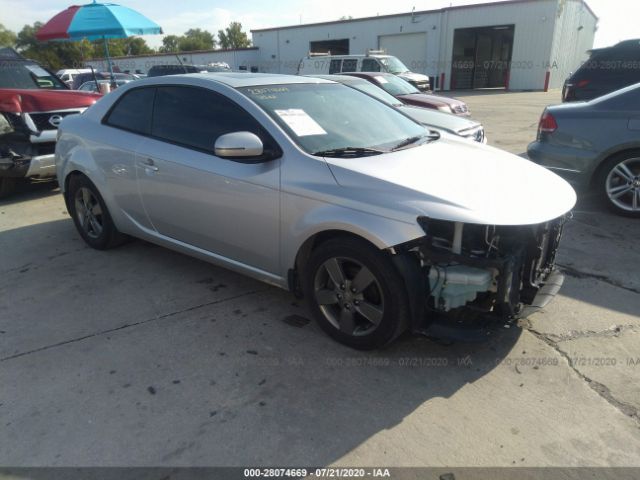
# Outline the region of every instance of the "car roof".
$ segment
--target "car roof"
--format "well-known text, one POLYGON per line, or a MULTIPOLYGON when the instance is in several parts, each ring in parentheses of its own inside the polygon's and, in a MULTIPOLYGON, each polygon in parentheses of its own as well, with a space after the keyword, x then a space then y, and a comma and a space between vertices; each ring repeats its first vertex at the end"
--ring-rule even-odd
MULTIPOLYGON (((108 78, 97 78, 96 80, 89 80, 82 83, 81 86, 85 85, 86 84, 95 84, 95 81, 97 80, 98 83, 109 83, 112 81, 108 78)), ((124 78, 116 78, 116 83, 121 83, 123 84, 132 82, 133 80, 128 79, 124 78)))
POLYGON ((640 39, 629 39, 620 42, 615 45, 615 47, 631 47, 636 48, 640 47, 640 39))
POLYGON ((197 67, 197 65, 192 64, 188 64, 184 63, 186 64, 173 64, 155 65, 150 68, 151 69, 173 69, 193 67, 197 67))
POLYGON ((390 73, 384 72, 345 72, 344 74, 348 76, 367 77, 372 77, 370 78, 377 77, 395 77, 395 75, 390 73))
POLYGON ((348 54, 346 55, 312 55, 307 57, 312 58, 333 58, 337 59, 362 58, 387 58, 392 57, 392 55, 384 54, 348 54))
POLYGON ((350 83, 356 83, 363 82, 368 84, 369 82, 367 80, 353 76, 348 75, 332 74, 320 74, 316 75, 310 74, 304 76, 308 77, 315 78, 333 81, 343 83, 347 82, 350 83))
MULTIPOLYGON (((234 88, 250 86, 256 86, 282 84, 302 84, 325 83, 336 83, 329 80, 295 75, 274 74, 266 73, 219 72, 209 72, 203 73, 172 75, 172 82, 182 77, 198 79, 218 82, 234 88)), ((160 81, 160 77, 151 77, 160 81)), ((153 83, 153 80, 148 81, 153 83)))

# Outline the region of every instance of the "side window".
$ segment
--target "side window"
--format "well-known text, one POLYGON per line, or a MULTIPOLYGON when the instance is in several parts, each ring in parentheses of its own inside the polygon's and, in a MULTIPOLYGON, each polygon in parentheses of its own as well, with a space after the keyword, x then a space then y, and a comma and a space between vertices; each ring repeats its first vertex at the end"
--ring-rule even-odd
POLYGON ((592 78, 603 79, 608 79, 614 74, 627 74, 631 75, 637 73, 637 67, 634 63, 640 61, 639 49, 634 50, 622 48, 613 48, 597 53, 588 60, 585 65, 584 70, 588 71, 592 78))
POLYGON ((157 88, 152 123, 152 136, 188 147, 213 153, 216 139, 223 134, 239 131, 249 131, 259 136, 265 144, 265 148, 269 148, 269 142, 265 140, 267 136, 256 120, 248 113, 236 104, 223 96, 211 91, 194 87, 167 86, 157 88))
POLYGON ((377 60, 369 58, 368 59, 364 59, 363 58, 361 71, 364 72, 379 72, 381 71, 381 67, 377 60))
POLYGON ((343 62, 342 68, 342 72, 353 72, 357 71, 357 59, 345 59, 343 62))
POLYGON ((330 61, 329 72, 329 74, 340 73, 342 60, 340 59, 334 59, 330 61))
POLYGON ((151 120, 155 88, 140 88, 129 91, 123 95, 112 109, 104 122, 109 125, 136 133, 148 135, 151 131, 151 120))

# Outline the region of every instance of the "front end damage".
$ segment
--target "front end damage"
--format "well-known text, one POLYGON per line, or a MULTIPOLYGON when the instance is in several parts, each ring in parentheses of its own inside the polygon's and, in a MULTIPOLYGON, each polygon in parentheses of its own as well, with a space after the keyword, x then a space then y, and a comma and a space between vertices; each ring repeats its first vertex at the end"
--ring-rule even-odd
POLYGON ((0 112, 0 178, 48 177, 54 174, 52 170, 55 147, 55 140, 56 130, 40 132, 29 126, 31 118, 26 114, 22 114, 6 112, 0 112))
POLYGON ((566 215, 551 221, 534 225, 502 226, 467 224, 437 220, 421 217, 417 220, 427 235, 419 239, 394 247, 394 261, 406 278, 412 305, 413 331, 440 338, 470 340, 486 337, 496 326, 505 325, 542 307, 552 299, 562 285, 563 277, 554 267, 556 255, 564 225, 568 217, 566 215))

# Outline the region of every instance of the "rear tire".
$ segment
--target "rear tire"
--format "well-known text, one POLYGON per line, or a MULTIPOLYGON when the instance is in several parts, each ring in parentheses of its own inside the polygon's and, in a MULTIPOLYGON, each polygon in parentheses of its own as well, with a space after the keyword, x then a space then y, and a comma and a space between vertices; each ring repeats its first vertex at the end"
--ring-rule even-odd
POLYGON ((10 177, 0 177, 0 198, 5 198, 11 195, 15 190, 17 183, 17 179, 10 177))
POLYGON ((311 310, 319 325, 326 333, 339 342, 353 348, 364 350, 380 348, 390 343, 405 331, 409 318, 409 303, 404 280, 393 264, 389 256, 362 240, 346 237, 328 240, 313 251, 303 271, 302 280, 305 297, 311 310))
POLYGON ((93 248, 100 250, 112 248, 124 243, 127 237, 118 231, 114 224, 104 201, 95 185, 85 175, 76 175, 69 180, 68 199, 69 212, 79 233, 85 242, 93 248))
POLYGON ((597 176, 596 183, 600 197, 606 206, 615 213, 626 216, 640 218, 640 151, 632 151, 613 156, 604 163, 597 176))

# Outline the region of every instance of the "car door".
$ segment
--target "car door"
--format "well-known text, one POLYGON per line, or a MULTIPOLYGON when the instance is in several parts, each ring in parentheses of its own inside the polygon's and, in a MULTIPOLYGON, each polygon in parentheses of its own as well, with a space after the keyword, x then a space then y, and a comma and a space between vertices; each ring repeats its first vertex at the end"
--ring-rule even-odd
POLYGON ((103 135, 102 129, 97 131, 100 135, 86 140, 96 142, 92 149, 94 159, 108 181, 111 194, 122 211, 136 223, 145 228, 151 228, 137 191, 136 158, 137 149, 150 133, 153 103, 155 92, 155 87, 144 87, 129 90, 120 97, 105 117, 102 123, 107 130, 103 135))
POLYGON ((159 234, 267 272, 273 273, 279 270, 279 234, 280 162, 278 158, 265 161, 224 159, 214 155, 214 143, 220 135, 237 131, 249 131, 259 136, 267 148, 279 149, 276 144, 251 115, 230 99, 209 89, 185 86, 163 86, 156 89, 151 134, 140 146, 136 155, 136 169, 140 194, 150 222, 159 234))

